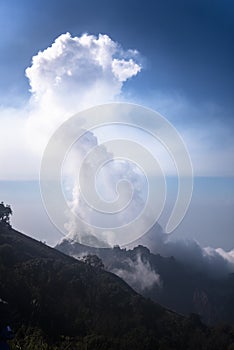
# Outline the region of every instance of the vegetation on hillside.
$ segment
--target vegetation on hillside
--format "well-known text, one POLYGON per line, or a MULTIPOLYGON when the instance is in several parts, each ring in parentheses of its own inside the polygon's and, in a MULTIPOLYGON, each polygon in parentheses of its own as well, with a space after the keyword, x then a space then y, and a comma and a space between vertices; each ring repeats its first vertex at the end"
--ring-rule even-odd
POLYGON ((16 332, 16 336, 12 343, 12 349, 33 350, 46 349, 57 350, 62 349, 99 350, 169 350, 198 350, 233 349, 234 339, 234 329, 230 326, 215 328, 210 328, 202 324, 198 316, 184 317, 166 309, 148 299, 143 298, 132 289, 122 280, 113 274, 105 271, 100 265, 96 267, 92 266, 93 258, 88 259, 90 263, 78 261, 61 253, 14 230, 0 227, 0 309, 1 325, 9 323, 16 332))
POLYGON ((12 210, 10 206, 11 205, 4 205, 4 204, 2 201, 0 204, 0 226, 5 227, 11 227, 10 224, 10 215, 12 215, 12 210))

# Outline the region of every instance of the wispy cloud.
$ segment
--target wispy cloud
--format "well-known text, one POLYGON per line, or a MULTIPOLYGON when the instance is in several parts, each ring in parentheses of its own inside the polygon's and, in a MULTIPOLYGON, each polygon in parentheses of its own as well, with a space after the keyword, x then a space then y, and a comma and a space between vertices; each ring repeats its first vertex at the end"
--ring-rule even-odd
POLYGON ((144 93, 136 99, 136 102, 146 104, 166 117, 178 130, 185 142, 192 160, 195 176, 234 176, 234 163, 233 161, 234 145, 232 132, 233 128, 233 119, 228 110, 217 101, 209 101, 199 103, 186 96, 185 93, 175 92, 160 92, 156 90, 146 96, 144 93))

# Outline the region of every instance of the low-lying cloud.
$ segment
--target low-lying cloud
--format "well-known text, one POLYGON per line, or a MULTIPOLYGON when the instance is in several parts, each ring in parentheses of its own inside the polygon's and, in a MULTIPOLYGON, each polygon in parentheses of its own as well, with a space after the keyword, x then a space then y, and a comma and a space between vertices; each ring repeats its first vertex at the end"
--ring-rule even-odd
POLYGON ((126 259, 124 262, 124 268, 119 268, 121 269, 114 268, 111 272, 117 275, 121 278, 125 280, 132 288, 139 292, 141 292, 145 290, 150 289, 156 285, 161 288, 161 283, 159 274, 152 269, 148 261, 143 261, 141 255, 138 254, 136 260, 134 261, 130 259, 126 259))
POLYGON ((132 247, 141 244, 149 248, 152 253, 158 254, 169 257, 174 256, 177 260, 182 262, 198 271, 203 271, 215 277, 219 277, 228 273, 234 273, 234 249, 227 252, 220 248, 202 247, 195 239, 174 239, 172 235, 168 235, 164 233, 160 225, 156 224, 150 231, 137 241, 132 243, 129 247, 132 247))

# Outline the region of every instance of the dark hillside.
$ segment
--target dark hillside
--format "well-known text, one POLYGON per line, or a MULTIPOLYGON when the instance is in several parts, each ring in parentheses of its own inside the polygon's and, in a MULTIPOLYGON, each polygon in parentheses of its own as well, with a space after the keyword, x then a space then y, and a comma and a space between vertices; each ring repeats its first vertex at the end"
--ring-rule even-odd
POLYGON ((194 341, 196 341, 196 349, 227 349, 232 342, 231 327, 219 331, 219 341, 214 343, 212 339, 217 336, 217 330, 213 331, 202 324, 196 316, 185 318, 167 310, 149 300, 145 299, 134 291, 122 280, 116 276, 99 268, 95 268, 65 255, 12 229, 0 227, 0 303, 1 323, 10 322, 11 326, 18 332, 12 345, 13 349, 35 350, 44 349, 123 349, 145 350, 162 349, 194 349, 194 341))

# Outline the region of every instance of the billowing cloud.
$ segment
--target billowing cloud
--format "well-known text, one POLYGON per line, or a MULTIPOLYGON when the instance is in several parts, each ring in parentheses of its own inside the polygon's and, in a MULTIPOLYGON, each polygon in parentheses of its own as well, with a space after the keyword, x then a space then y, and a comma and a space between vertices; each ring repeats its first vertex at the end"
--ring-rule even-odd
POLYGON ((49 135, 63 122, 73 114, 79 111, 92 106, 112 101, 120 95, 123 84, 126 80, 136 75, 141 69, 140 65, 133 60, 138 56, 136 51, 129 50, 124 51, 119 44, 113 41, 109 36, 100 34, 98 37, 85 34, 79 37, 72 37, 69 32, 58 37, 52 45, 32 58, 32 66, 26 69, 26 73, 31 87, 32 97, 30 102, 32 110, 27 124, 28 130, 34 145, 36 144, 35 140, 38 140, 37 148, 44 147, 49 135))
POLYGON ((30 100, 21 108, 17 110, 8 109, 7 111, 3 108, 0 112, 3 120, 1 126, 1 138, 4 142, 0 153, 1 175, 2 179, 12 177, 16 179, 37 177, 41 155, 51 135, 57 127, 73 114, 88 107, 112 101, 121 94, 121 90, 125 81, 140 72, 141 66, 137 62, 138 52, 133 50, 123 50, 121 46, 106 35, 97 36, 85 34, 78 37, 72 37, 70 32, 59 36, 52 45, 43 51, 39 51, 32 59, 32 65, 26 69, 26 76, 29 80, 31 95, 30 100), (7 165, 5 159, 7 154, 12 156, 12 162, 7 165), (17 164, 17 160, 21 160, 21 169, 17 164), (3 114, 8 116, 6 121, 3 114), (16 136, 12 130, 16 130, 16 136))
MULTIPOLYGON (((80 37, 72 37, 68 32, 57 38, 52 46, 34 56, 32 60, 32 66, 26 69, 26 75, 29 80, 32 94, 30 115, 26 125, 32 144, 37 151, 42 152, 51 134, 59 125, 73 114, 85 108, 113 100, 121 93, 122 86, 125 81, 138 73, 142 67, 131 58, 138 56, 136 51, 125 51, 115 42, 106 35, 93 36, 85 34, 80 37)), ((72 211, 76 216, 68 214, 68 221, 65 225, 70 237, 79 236, 87 239, 88 232, 82 232, 81 224, 78 224, 76 219, 77 215, 93 225, 95 221, 95 211, 88 207, 80 194, 80 184, 77 178, 74 183, 66 177, 66 181, 70 181, 68 192, 70 199, 69 204, 72 211)), ((90 149, 98 144, 97 139, 93 133, 89 131, 78 141, 64 167, 66 172, 75 177, 84 157, 90 149)), ((109 192, 117 183, 113 183, 113 178, 120 178, 126 175, 126 165, 123 164, 113 171, 105 172, 102 177, 109 192)), ((112 159, 103 146, 101 157, 105 160, 112 159)), ((95 170, 95 158, 86 166, 95 170)), ((103 234, 105 243, 110 236, 103 234)), ((102 223, 108 220, 108 216, 102 219, 102 223)))
POLYGON ((131 59, 127 61, 123 59, 119 60, 120 59, 114 59, 112 63, 112 70, 115 76, 119 81, 123 82, 125 81, 132 76, 137 74, 140 70, 140 66, 133 61, 133 59, 131 59))
POLYGON ((140 65, 135 62, 132 58, 126 59, 122 57, 127 54, 136 56, 137 53, 133 51, 124 52, 120 46, 106 35, 100 35, 97 37, 85 34, 80 37, 72 37, 69 32, 58 37, 50 47, 34 56, 32 60, 32 66, 26 69, 26 75, 29 79, 31 90, 36 100, 44 99, 45 102, 54 98, 54 102, 58 102, 64 108, 69 107, 70 97, 76 95, 76 99, 73 102, 73 108, 75 111, 86 103, 93 104, 103 101, 108 101, 121 92, 122 83, 138 73, 141 69, 140 65))
MULTIPOLYGON (((67 191, 67 199, 70 191, 72 195, 68 201, 71 210, 67 214, 67 223, 64 225, 68 233, 67 238, 85 244, 97 246, 112 246, 116 244, 117 237, 112 228, 119 227, 126 225, 140 215, 144 207, 147 194, 147 185, 145 177, 134 163, 121 159, 116 159, 104 146, 96 148, 94 155, 84 161, 84 156, 98 145, 98 141, 94 134, 89 131, 74 144, 64 163, 65 173, 64 178, 67 191), (123 209, 112 213, 108 212, 98 211, 92 204, 88 203, 82 194, 84 187, 92 189, 92 195, 96 190, 99 197, 108 203, 119 198, 117 187, 120 181, 124 181, 128 184, 124 191, 121 192, 121 201, 123 209), (75 175, 80 171, 81 166, 83 167, 82 174, 84 174, 84 178, 75 175), (95 185, 93 189, 91 174, 95 174, 95 185), (102 232, 98 233, 95 229, 97 227, 102 228, 102 232), (100 168, 100 163, 105 164, 100 168), (85 181, 85 186, 82 182, 85 181)), ((143 222, 141 227, 144 228, 143 222)))
MULTIPOLYGON (((86 34, 79 37, 73 37, 68 33, 59 36, 51 46, 33 57, 31 66, 25 70, 31 89, 31 98, 25 106, 19 109, 0 109, 1 119, 0 137, 1 141, 0 157, 1 179, 28 179, 37 178, 40 164, 40 157, 49 137, 57 127, 74 113, 91 106, 115 100, 121 93, 124 82, 139 73, 142 68, 138 62, 138 52, 130 50, 123 50, 120 45, 106 35, 95 36, 86 34)), ((193 159, 197 160, 196 165, 197 173, 212 174, 222 174, 230 161, 233 150, 231 143, 229 153, 226 148, 221 146, 217 157, 217 150, 210 150, 207 145, 209 141, 206 134, 199 134, 199 130, 193 130, 186 135, 193 159)), ((228 253, 219 249, 215 250, 208 248, 204 250, 194 241, 189 243, 183 242, 178 243, 168 242, 160 247, 162 254, 176 255, 182 259, 187 254, 190 261, 206 261, 208 265, 211 260, 220 261, 219 265, 229 269, 233 264, 233 251, 228 253)), ((173 111, 174 117, 182 115, 182 119, 198 110, 201 114, 201 106, 194 112, 189 105, 185 105, 176 99, 166 102, 159 96, 158 100, 161 101, 161 110, 167 117, 173 111)), ((120 172, 127 174, 126 165, 120 164, 120 172)), ((77 197, 76 188, 73 188, 73 205, 77 197)), ((89 142, 96 142, 94 135, 89 134, 89 142)), ((108 177, 111 182, 116 179, 108 177)), ((206 109, 204 113, 211 114, 206 109)), ((82 143, 85 151, 86 145, 82 143)), ((209 130, 213 130, 211 125, 209 130)))

